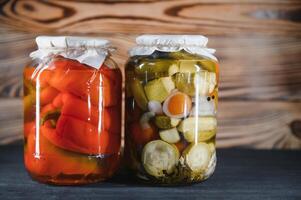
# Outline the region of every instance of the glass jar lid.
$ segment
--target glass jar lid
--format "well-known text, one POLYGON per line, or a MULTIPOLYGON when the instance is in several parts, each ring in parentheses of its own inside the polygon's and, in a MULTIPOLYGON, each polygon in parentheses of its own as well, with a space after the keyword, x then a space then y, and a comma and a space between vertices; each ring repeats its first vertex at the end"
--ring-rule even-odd
POLYGON ((38 36, 36 39, 36 44, 37 42, 38 49, 30 54, 30 57, 34 59, 44 59, 52 55, 60 55, 66 58, 73 59, 90 66, 99 69, 103 63, 105 59, 109 54, 109 53, 113 48, 108 40, 102 39, 103 38, 85 37, 63 36, 38 36))
POLYGON ((217 61, 217 58, 213 54, 215 53, 215 49, 207 48, 208 38, 204 36, 200 35, 141 35, 136 38, 136 42, 137 46, 133 47, 130 51, 130 56, 141 55, 151 55, 154 51, 173 52, 184 50, 189 53, 201 55, 212 59, 217 61))

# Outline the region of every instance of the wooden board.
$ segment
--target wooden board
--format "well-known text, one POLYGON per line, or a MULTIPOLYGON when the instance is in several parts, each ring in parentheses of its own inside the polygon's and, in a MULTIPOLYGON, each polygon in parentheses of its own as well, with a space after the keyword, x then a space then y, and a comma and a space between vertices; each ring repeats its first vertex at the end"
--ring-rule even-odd
POLYGON ((95 33, 106 32, 110 33, 114 32, 125 33, 177 33, 202 33, 218 35, 225 35, 259 33, 278 35, 293 35, 300 36, 300 13, 301 3, 297 0, 268 0, 264 1, 256 0, 154 0, 139 0, 123 1, 119 0, 95 1, 84 0, 80 1, 17 1, 13 0, 5 3, 2 8, 2 19, 5 23, 21 30, 34 31, 56 31, 62 33, 68 32, 77 33, 95 33))
POLYGON ((28 54, 35 49, 34 37, 41 34, 60 35, 87 35, 104 37, 112 41, 118 49, 113 56, 122 69, 127 59, 127 50, 134 45, 134 38, 141 33, 152 33, 203 34, 209 36, 209 47, 217 48, 217 56, 220 60, 221 72, 218 147, 287 148, 301 148, 301 24, 301 2, 297 0, 269 0, 265 1, 253 0, 172 0, 90 1, 9 1, 0 1, 1 8, 0 19, 0 130, 0 144, 6 144, 22 137, 22 113, 20 97, 22 96, 22 69, 25 64, 30 61, 28 54))

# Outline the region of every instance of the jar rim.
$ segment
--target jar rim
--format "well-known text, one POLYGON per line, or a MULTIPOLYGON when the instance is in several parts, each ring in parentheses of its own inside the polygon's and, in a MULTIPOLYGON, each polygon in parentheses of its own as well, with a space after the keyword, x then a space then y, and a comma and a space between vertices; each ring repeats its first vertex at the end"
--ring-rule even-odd
POLYGON ((201 47, 206 47, 206 46, 208 42, 208 38, 202 35, 170 35, 166 34, 160 35, 155 35, 143 34, 145 35, 141 35, 136 38, 136 44, 139 46, 153 46, 158 47, 156 46, 177 47, 182 46, 201 47))
POLYGON ((40 36, 36 37, 36 42, 39 50, 40 49, 52 49, 81 48, 112 48, 110 41, 107 40, 102 38, 96 37, 90 37, 70 36, 40 36))
POLYGON ((129 54, 132 58, 132 56, 141 56, 150 55, 156 51, 165 52, 177 52, 183 50, 191 54, 194 54, 206 57, 217 61, 217 59, 214 55, 216 49, 207 48, 208 38, 202 35, 149 35, 145 35, 141 35, 136 38, 136 46, 135 46, 129 50, 129 54))
POLYGON ((30 53, 30 57, 33 59, 37 59, 41 60, 46 59, 53 55, 60 55, 66 58, 71 59, 77 60, 78 62, 86 64, 97 69, 101 67, 106 58, 109 57, 111 52, 115 50, 111 45, 110 41, 100 38, 84 37, 66 36, 39 36, 36 38, 36 42, 39 48, 35 51, 30 53))

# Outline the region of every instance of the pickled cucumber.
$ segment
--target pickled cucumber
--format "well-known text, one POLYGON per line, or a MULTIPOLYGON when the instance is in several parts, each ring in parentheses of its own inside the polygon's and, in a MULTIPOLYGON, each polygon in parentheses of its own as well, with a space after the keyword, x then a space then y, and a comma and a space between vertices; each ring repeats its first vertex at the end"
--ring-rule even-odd
POLYGON ((161 140, 155 140, 146 144, 143 149, 142 154, 142 163, 147 173, 155 177, 163 177, 169 174, 173 173, 179 160, 179 152, 177 148, 175 146, 161 140))
POLYGON ((192 132, 209 131, 216 129, 217 123, 216 118, 212 117, 196 117, 198 118, 193 117, 189 117, 181 121, 180 125, 178 126, 178 130, 183 133, 188 132, 192 132))
POLYGON ((198 65, 198 61, 196 60, 182 60, 181 62, 180 60, 179 67, 179 72, 182 73, 194 73, 198 72, 202 70, 200 66, 198 65))
POLYGON ((157 115, 155 118, 155 123, 158 128, 165 129, 169 129, 177 126, 181 120, 180 119, 172 118, 169 117, 164 115, 157 115))
POLYGON ((179 142, 180 140, 181 139, 177 129, 176 128, 172 128, 172 129, 163 130, 159 132, 160 138, 164 141, 172 144, 175 143, 179 142))
POLYGON ((217 69, 217 63, 214 61, 206 59, 202 60, 200 60, 198 61, 198 65, 202 67, 201 68, 205 70, 210 72, 214 72, 215 73, 217 69))
POLYGON ((175 127, 180 123, 181 119, 173 118, 169 118, 172 120, 170 122, 172 127, 175 127))
POLYGON ((183 135, 186 141, 191 142, 195 142, 195 141, 199 142, 203 142, 208 140, 212 138, 216 134, 216 130, 214 129, 215 130, 203 131, 196 132, 194 131, 187 131, 183 133, 183 135), (197 137, 197 141, 196 139, 197 137))
POLYGON ((211 153, 209 145, 205 143, 201 142, 196 144, 191 144, 185 149, 183 153, 185 164, 194 172, 199 172, 206 171, 204 170, 208 167, 211 157, 211 153))
POLYGON ((160 116, 156 116, 155 119, 155 123, 158 128, 164 129, 168 129, 172 128, 171 121, 171 119, 167 116, 162 115, 160 116))
POLYGON ((139 107, 143 110, 147 110, 147 107, 148 101, 144 92, 143 87, 139 80, 135 79, 130 82, 130 87, 135 100, 139 107))
POLYGON ((194 80, 194 74, 186 73, 176 73, 174 77, 175 85, 178 90, 185 93, 190 96, 194 96, 195 95, 194 80))
POLYGON ((198 91, 198 94, 203 96, 208 95, 213 92, 217 83, 216 78, 216 74, 212 72, 204 71, 199 71, 201 72, 193 73, 177 73, 174 78, 175 82, 175 85, 178 90, 183 92, 191 96, 195 96, 196 91, 198 91))
POLYGON ((192 59, 188 59, 190 60, 180 60, 179 63, 179 72, 186 73, 194 73, 202 71, 206 71, 215 73, 217 70, 217 63, 214 61, 206 59, 198 60, 192 59))
POLYGON ((156 61, 147 59, 142 59, 138 67, 135 68, 135 75, 141 79, 145 79, 149 80, 160 77, 164 77, 169 75, 169 69, 172 65, 176 64, 176 61, 163 59, 157 59, 156 61))
POLYGON ((174 83, 171 78, 172 77, 164 77, 162 78, 156 79, 149 82, 144 86, 144 89, 147 97, 149 101, 155 100, 153 101, 158 101, 161 103, 165 100, 170 93, 175 87, 174 83))
POLYGON ((203 57, 199 55, 195 54, 188 53, 187 51, 183 50, 182 51, 172 52, 170 53, 170 57, 178 60, 198 60, 203 59, 203 57))
POLYGON ((177 73, 178 71, 179 73, 179 68, 177 64, 173 64, 169 67, 168 71, 168 75, 171 76, 177 73))

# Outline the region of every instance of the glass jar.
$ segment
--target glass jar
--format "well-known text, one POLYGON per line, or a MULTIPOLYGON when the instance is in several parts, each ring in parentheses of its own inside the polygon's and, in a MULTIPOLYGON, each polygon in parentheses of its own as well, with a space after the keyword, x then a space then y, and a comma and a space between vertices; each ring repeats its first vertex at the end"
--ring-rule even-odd
POLYGON ((111 46, 108 41, 97 38, 67 37, 53 37, 41 36, 36 39, 38 50, 32 53, 33 63, 25 67, 24 72, 24 160, 26 168, 32 178, 41 182, 59 185, 70 185, 90 183, 104 180, 112 176, 119 166, 121 135, 121 91, 122 77, 121 72, 114 61, 110 57, 111 46))
POLYGON ((213 55, 215 50, 206 48, 208 39, 203 36, 181 35, 141 35, 136 40, 137 46, 130 51, 130 57, 126 65, 125 73, 126 77, 126 97, 125 104, 126 108, 125 139, 125 153, 129 166, 136 175, 145 182, 163 184, 185 184, 203 181, 213 174, 216 163, 215 139, 217 126, 216 115, 216 110, 218 98, 218 61, 213 55))

